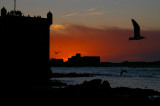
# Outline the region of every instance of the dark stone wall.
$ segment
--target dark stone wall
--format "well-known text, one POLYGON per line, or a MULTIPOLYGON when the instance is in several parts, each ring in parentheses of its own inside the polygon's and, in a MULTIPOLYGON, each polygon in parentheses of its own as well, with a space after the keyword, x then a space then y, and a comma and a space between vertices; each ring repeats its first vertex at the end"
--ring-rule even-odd
POLYGON ((49 37, 50 39, 49 30, 50 24, 47 18, 42 18, 26 17, 10 16, 6 16, 4 17, 0 17, 0 46, 1 68, 2 76, 4 77, 3 80, 7 85, 15 87, 18 86, 27 86, 27 87, 36 85, 41 84, 48 80, 51 73, 49 63, 49 37))

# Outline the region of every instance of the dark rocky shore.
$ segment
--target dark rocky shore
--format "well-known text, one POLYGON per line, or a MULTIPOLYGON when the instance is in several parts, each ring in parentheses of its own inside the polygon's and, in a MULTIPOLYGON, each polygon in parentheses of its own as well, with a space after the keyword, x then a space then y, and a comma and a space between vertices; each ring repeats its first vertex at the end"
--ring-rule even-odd
POLYGON ((9 100, 20 103, 21 102, 28 104, 27 103, 45 104, 58 105, 68 105, 66 106, 73 105, 75 106, 80 105, 95 105, 99 106, 106 105, 112 106, 110 105, 129 105, 127 106, 134 105, 145 105, 156 106, 160 106, 160 92, 148 89, 136 89, 123 87, 117 88, 111 88, 109 83, 107 82, 109 81, 103 81, 100 79, 94 79, 96 80, 86 81, 82 84, 76 85, 67 85, 61 82, 57 81, 53 81, 48 84, 44 86, 38 86, 32 89, 23 90, 19 90, 22 92, 18 93, 13 93, 13 95, 8 95, 9 100), (66 86, 63 88, 54 88, 54 86, 66 86))

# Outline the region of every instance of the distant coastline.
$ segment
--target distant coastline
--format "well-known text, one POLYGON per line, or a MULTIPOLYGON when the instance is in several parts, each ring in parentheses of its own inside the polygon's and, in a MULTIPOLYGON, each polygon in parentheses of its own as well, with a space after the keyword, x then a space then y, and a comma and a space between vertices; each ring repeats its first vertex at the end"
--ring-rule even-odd
POLYGON ((69 64, 66 62, 61 63, 57 63, 55 64, 50 61, 50 66, 53 67, 142 67, 140 68, 145 67, 160 67, 160 61, 150 62, 130 62, 128 61, 116 63, 110 62, 101 62, 98 64, 69 64))
POLYGON ((125 61, 117 63, 111 62, 100 62, 100 56, 84 56, 82 57, 80 53, 76 53, 76 55, 71 57, 72 58, 68 58, 68 61, 64 62, 63 59, 51 59, 50 62, 50 66, 53 67, 160 67, 160 61, 149 62, 141 61, 134 62, 130 61, 125 61))

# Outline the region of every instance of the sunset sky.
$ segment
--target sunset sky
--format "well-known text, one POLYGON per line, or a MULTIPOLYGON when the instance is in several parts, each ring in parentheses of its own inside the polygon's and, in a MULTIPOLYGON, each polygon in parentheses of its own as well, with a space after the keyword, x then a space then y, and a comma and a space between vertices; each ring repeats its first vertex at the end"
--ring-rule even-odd
MULTIPOLYGON (((83 57, 84 56, 100 56, 102 61, 119 62, 128 60, 129 61, 156 61, 160 60, 160 5, 160 0, 17 0, 17 5, 16 9, 21 10, 24 15, 36 16, 40 15, 46 18, 46 15, 50 10, 53 14, 53 24, 50 29, 50 58, 55 58, 59 59, 62 58, 65 62, 69 58, 77 53, 81 53, 83 57), (136 41, 129 41, 128 38, 133 36, 133 28, 131 20, 132 18, 136 20, 139 24, 141 28, 141 35, 147 38, 142 40, 136 41), (60 51, 57 55, 54 53, 60 51)), ((0 8, 4 7, 8 10, 13 10, 13 0, 0 0, 0 8)))

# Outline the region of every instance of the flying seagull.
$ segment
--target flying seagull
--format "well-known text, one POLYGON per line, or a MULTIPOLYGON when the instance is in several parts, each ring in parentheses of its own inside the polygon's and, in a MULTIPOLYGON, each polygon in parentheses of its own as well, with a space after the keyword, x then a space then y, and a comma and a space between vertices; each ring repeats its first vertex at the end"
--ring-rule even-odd
POLYGON ((132 23, 134 28, 134 37, 129 37, 129 40, 138 40, 146 38, 142 36, 140 34, 140 27, 134 19, 132 19, 132 23))
POLYGON ((55 54, 61 53, 59 52, 61 51, 56 52, 55 50, 55 54))

